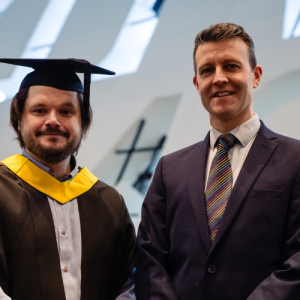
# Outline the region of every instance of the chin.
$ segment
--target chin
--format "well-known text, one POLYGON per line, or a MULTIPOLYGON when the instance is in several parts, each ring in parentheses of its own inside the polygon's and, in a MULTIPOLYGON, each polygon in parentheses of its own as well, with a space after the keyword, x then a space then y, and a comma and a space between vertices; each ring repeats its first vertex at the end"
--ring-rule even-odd
POLYGON ((43 148, 48 150, 51 151, 55 151, 63 149, 66 147, 66 143, 60 144, 62 143, 40 143, 40 144, 43 148))
POLYGON ((227 120, 233 118, 235 116, 235 112, 229 109, 221 109, 213 111, 212 115, 218 119, 223 120, 227 120))

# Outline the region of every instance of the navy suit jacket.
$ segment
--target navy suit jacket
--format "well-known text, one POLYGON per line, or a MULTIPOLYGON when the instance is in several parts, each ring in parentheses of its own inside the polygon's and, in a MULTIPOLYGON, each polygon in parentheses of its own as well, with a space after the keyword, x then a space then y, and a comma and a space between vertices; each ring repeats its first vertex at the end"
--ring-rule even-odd
POLYGON ((138 255, 136 279, 136 292, 137 300, 220 300, 296 300, 300 298, 300 141, 271 132, 262 122, 261 127, 249 152, 232 191, 215 240, 211 246, 205 204, 205 171, 210 139, 208 134, 204 141, 163 157, 159 162, 152 182, 142 207, 142 218, 138 235, 138 255))

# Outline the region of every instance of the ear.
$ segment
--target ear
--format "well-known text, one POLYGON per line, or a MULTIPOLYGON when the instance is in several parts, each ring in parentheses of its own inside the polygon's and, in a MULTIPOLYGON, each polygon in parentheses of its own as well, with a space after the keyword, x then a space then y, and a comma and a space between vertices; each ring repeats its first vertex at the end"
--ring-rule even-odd
POLYGON ((260 65, 256 65, 256 66, 253 73, 253 88, 257 88, 259 86, 263 71, 261 66, 260 65))
POLYGON ((194 75, 193 78, 193 83, 197 90, 198 91, 199 90, 199 86, 196 75, 194 75))

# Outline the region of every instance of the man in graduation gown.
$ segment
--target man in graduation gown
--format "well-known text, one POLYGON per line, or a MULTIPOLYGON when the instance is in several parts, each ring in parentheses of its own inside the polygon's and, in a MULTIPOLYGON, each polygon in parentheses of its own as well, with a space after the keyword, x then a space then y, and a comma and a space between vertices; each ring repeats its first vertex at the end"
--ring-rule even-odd
POLYGON ((14 155, 1 161, 0 170, 0 299, 45 300, 134 299, 133 286, 135 259, 135 231, 122 196, 113 188, 100 181, 86 168, 80 168, 75 158, 82 138, 90 127, 92 116, 89 100, 90 73, 113 74, 113 72, 91 65, 87 61, 69 60, 0 60, 2 62, 32 67, 36 70, 27 75, 22 82, 19 91, 11 102, 11 124, 15 131, 22 150, 22 155, 14 155), (82 84, 75 72, 85 73, 85 89, 82 84))

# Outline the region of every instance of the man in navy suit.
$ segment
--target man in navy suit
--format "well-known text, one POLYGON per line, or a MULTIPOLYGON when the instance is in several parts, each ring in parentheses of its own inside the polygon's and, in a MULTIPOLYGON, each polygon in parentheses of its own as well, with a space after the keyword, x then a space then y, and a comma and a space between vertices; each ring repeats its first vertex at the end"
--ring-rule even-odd
POLYGON ((262 68, 256 62, 253 41, 243 28, 231 23, 222 23, 211 26, 199 33, 195 39, 194 60, 195 73, 193 81, 202 101, 203 106, 209 113, 211 129, 203 141, 161 158, 142 208, 142 218, 138 235, 138 256, 136 280, 136 295, 138 300, 292 300, 300 300, 300 141, 277 134, 268 129, 253 111, 252 96, 253 89, 258 87, 262 74, 262 68))

